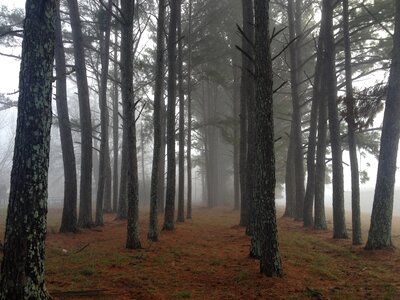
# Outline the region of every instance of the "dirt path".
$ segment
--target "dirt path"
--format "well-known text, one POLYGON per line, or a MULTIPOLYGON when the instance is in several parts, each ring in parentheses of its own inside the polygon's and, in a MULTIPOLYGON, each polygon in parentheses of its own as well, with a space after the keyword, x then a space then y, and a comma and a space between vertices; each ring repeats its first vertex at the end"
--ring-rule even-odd
POLYGON ((222 209, 213 210, 197 209, 194 215, 194 220, 177 225, 175 232, 162 232, 158 243, 150 243, 146 241, 147 215, 141 221, 143 250, 128 251, 124 248, 126 233, 125 222, 113 220, 114 216, 107 215, 106 224, 102 229, 88 230, 76 235, 49 234, 47 245, 47 282, 48 288, 56 299, 180 299, 184 298, 201 299, 304 299, 309 298, 322 299, 394 299, 400 296, 400 257, 398 251, 390 252, 371 253, 350 245, 350 241, 332 241, 330 232, 317 233, 303 229, 300 224, 284 219, 279 220, 281 249, 285 274, 283 278, 267 278, 258 274, 258 262, 248 258, 249 238, 245 236, 244 229, 237 226, 238 213, 222 209))

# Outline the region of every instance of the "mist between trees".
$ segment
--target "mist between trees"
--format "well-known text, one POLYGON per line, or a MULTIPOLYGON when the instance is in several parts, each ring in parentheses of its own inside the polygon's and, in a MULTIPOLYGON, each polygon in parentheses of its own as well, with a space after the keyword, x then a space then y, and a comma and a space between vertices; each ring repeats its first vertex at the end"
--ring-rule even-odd
MULTIPOLYGON (((144 237, 140 237, 139 214, 150 210, 147 239, 162 242, 162 231, 175 231, 178 223, 196 219, 196 207, 229 207, 239 212, 237 221, 251 238, 249 256, 260 260, 260 272, 270 277, 283 275, 278 239, 275 202, 285 206, 284 216, 316 230, 328 229, 325 206, 333 206, 333 239, 351 239, 354 245, 364 245, 361 229, 362 186, 376 170, 369 168, 369 163, 360 164, 360 160, 377 159, 378 165, 374 202, 363 211, 372 214, 366 249, 373 250, 392 247, 392 222, 397 154, 400 129, 400 7, 392 1, 323 0, 319 1, 290 0, 286 1, 246 0, 240 1, 186 0, 154 1, 114 0, 83 1, 27 0, 25 10, 0 6, 0 55, 9 60, 10 67, 21 63, 18 92, 0 91, 0 112, 6 121, 17 115, 17 126, 1 146, 0 169, 0 202, 8 205, 0 286, 0 299, 47 299, 49 295, 44 284, 44 251, 47 205, 63 209, 60 233, 75 233, 83 229, 104 226, 104 214, 114 214, 118 220, 127 220, 126 249, 141 249, 144 237), (344 170, 349 170, 351 183, 351 205, 345 205, 344 170), (351 212, 351 234, 346 221, 346 210, 351 212), (383 115, 383 125, 373 121, 383 115), (14 156, 11 160, 14 139, 14 156)), ((15 127, 4 120, 2 132, 15 127)))

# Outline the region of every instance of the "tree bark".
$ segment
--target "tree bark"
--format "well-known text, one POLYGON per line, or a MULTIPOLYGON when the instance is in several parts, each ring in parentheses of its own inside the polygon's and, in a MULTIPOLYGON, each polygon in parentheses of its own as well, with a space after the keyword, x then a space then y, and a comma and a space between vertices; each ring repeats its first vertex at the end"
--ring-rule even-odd
MULTIPOLYGON (((235 66, 233 66, 233 76, 234 80, 233 85, 233 112, 234 128, 233 132, 234 136, 233 154, 234 186, 234 210, 240 210, 240 82, 239 69, 235 66)), ((237 60, 232 59, 233 62, 237 60)))
POLYGON ((192 219, 192 156, 191 152, 192 150, 192 101, 191 97, 192 93, 192 83, 191 79, 192 65, 192 8, 192 0, 189 0, 189 9, 188 40, 188 67, 187 83, 188 87, 187 106, 188 111, 187 138, 187 175, 188 179, 187 190, 187 219, 192 219))
POLYGON ((393 208, 394 187, 395 181, 398 146, 400 135, 400 80, 399 76, 400 72, 400 5, 396 1, 395 16, 395 28, 393 54, 390 72, 385 110, 384 115, 378 168, 371 222, 366 249, 371 250, 387 248, 391 248, 392 244, 391 235, 393 208))
POLYGON ((54 29, 57 1, 37 1, 27 0, 26 5, 26 14, 24 26, 19 84, 18 114, 9 200, 5 232, 4 254, 1 267, 0 292, 0 299, 9 300, 32 299, 49 299, 44 280, 44 265, 47 212, 47 193, 51 122, 52 118, 52 91, 54 48, 54 29))
MULTIPOLYGON (((102 68, 101 73, 99 98, 100 114, 101 141, 100 148, 99 174, 96 204, 96 211, 95 226, 104 226, 103 215, 103 209, 104 203, 111 204, 111 198, 107 199, 105 197, 105 191, 108 178, 108 168, 110 167, 109 148, 109 114, 107 102, 107 87, 109 63, 110 38, 111 22, 111 13, 107 11, 112 10, 112 0, 109 0, 107 7, 105 24, 101 26, 100 33, 100 51, 102 68)), ((106 205, 109 207, 105 207, 106 211, 110 211, 110 205, 106 205)))
POLYGON ((269 1, 261 0, 255 0, 254 4, 255 10, 255 63, 256 95, 255 100, 256 106, 255 123, 257 123, 255 153, 248 153, 255 157, 255 174, 254 197, 255 217, 253 238, 259 239, 261 252, 260 267, 261 273, 270 276, 282 276, 282 266, 279 251, 275 204, 275 186, 276 182, 275 175, 274 131, 273 108, 273 90, 272 67, 270 48, 269 23, 269 1))
POLYGON ((241 204, 240 225, 248 227, 249 221, 249 205, 248 200, 251 199, 247 190, 250 179, 247 176, 246 170, 248 170, 247 157, 248 145, 249 141, 247 136, 248 130, 248 121, 247 110, 249 101, 254 101, 254 86, 253 79, 251 74, 254 70, 253 63, 248 57, 253 57, 254 29, 254 25, 253 0, 242 0, 243 20, 243 30, 244 36, 242 36, 242 50, 248 55, 242 54, 242 69, 240 95, 240 180, 241 204))
POLYGON ((62 218, 60 230, 61 233, 72 232, 77 232, 77 185, 76 164, 69 116, 67 98, 67 91, 65 54, 62 37, 62 28, 59 7, 57 4, 57 11, 55 21, 55 50, 56 76, 57 80, 56 87, 56 101, 62 150, 64 173, 64 202, 62 218))
POLYGON ((332 154, 332 185, 333 193, 332 197, 333 201, 333 238, 337 239, 348 238, 345 221, 344 198, 344 180, 343 175, 342 152, 340 132, 340 126, 338 114, 337 99, 337 85, 335 59, 335 42, 333 28, 333 10, 337 0, 323 0, 323 10, 325 10, 326 16, 325 46, 326 66, 327 75, 324 81, 327 86, 326 91, 328 107, 328 111, 330 138, 332 154))
POLYGON ((179 4, 179 0, 170 0, 170 17, 168 41, 167 45, 168 57, 168 98, 167 127, 167 182, 166 199, 165 216, 163 230, 174 230, 175 199, 176 169, 175 146, 175 118, 176 86, 176 53, 177 23, 179 4))
POLYGON ((165 0, 159 0, 157 27, 157 49, 155 71, 154 107, 154 115, 153 117, 154 133, 153 161, 152 168, 150 202, 150 215, 148 237, 149 240, 154 241, 158 241, 158 210, 160 177, 159 172, 161 159, 164 159, 161 152, 162 134, 161 102, 163 101, 164 75, 164 29, 166 9, 166 5, 165 0))
POLYGON ((353 245, 361 245, 362 241, 360 207, 360 197, 359 174, 359 170, 357 156, 357 152, 355 115, 354 105, 355 105, 352 80, 352 72, 351 59, 352 61, 349 27, 349 7, 348 0, 343 0, 343 29, 345 52, 346 101, 347 109, 348 137, 348 141, 350 158, 351 174, 352 196, 352 239, 353 245))
MULTIPOLYGON (((295 220, 303 220, 304 202, 305 193, 304 182, 304 165, 303 158, 302 139, 301 116, 302 112, 301 109, 301 99, 299 93, 299 55, 300 48, 297 43, 292 43, 289 48, 290 56, 290 68, 291 90, 293 110, 292 113, 292 123, 291 134, 293 135, 294 161, 296 192, 296 209, 295 220)), ((288 0, 288 6, 289 38, 291 42, 300 36, 296 36, 295 25, 296 19, 299 15, 295 15, 294 6, 294 0, 288 0)))
POLYGON ((182 20, 181 16, 182 4, 182 0, 178 0, 178 17, 177 15, 178 22, 178 81, 179 103, 179 147, 178 162, 179 166, 178 183, 178 203, 177 222, 185 222, 184 202, 184 198, 185 168, 184 163, 185 159, 184 156, 185 134, 185 111, 184 113, 185 106, 184 102, 183 77, 183 43, 182 28, 181 24, 182 20))
MULTIPOLYGON (((119 182, 119 172, 118 168, 119 156, 119 90, 117 80, 118 82, 118 33, 117 28, 114 33, 115 34, 114 49, 114 65, 113 76, 115 81, 113 84, 113 212, 118 212, 118 200, 119 192, 118 194, 119 182)), ((118 5, 118 0, 117 0, 115 5, 118 5)))
POLYGON ((127 200, 128 207, 127 216, 128 221, 127 228, 127 237, 126 248, 131 249, 137 249, 141 248, 139 236, 139 223, 138 168, 136 146, 135 106, 134 104, 133 75, 133 28, 135 0, 121 0, 121 10, 123 13, 123 22, 121 25, 121 60, 124 64, 121 64, 121 74, 123 113, 123 129, 126 133, 127 161, 127 200))
MULTIPOLYGON (((121 160, 121 171, 119 193, 118 211, 117 215, 118 219, 126 219, 127 217, 127 177, 128 165, 127 167, 128 161, 128 157, 127 134, 127 129, 126 131, 123 127, 122 147, 121 160)), ((123 126, 125 126, 124 123, 123 121, 123 126)))
POLYGON ((93 164, 92 159, 92 127, 88 85, 87 81, 85 57, 81 22, 77 0, 67 0, 70 13, 70 17, 74 49, 75 67, 78 91, 80 118, 81 132, 81 155, 80 190, 80 200, 78 224, 79 227, 90 227, 93 225, 92 218, 92 168, 93 164))

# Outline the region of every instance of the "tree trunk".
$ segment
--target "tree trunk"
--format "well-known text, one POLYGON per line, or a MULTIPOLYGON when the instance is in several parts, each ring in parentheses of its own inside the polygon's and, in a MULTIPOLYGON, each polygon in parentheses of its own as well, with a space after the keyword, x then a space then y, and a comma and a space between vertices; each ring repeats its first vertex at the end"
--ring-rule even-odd
MULTIPOLYGON (((327 229, 324 199, 325 201, 325 180, 326 164, 325 160, 326 156, 327 138, 327 115, 326 90, 324 90, 318 95, 319 99, 319 108, 318 131, 317 154, 316 160, 315 177, 315 207, 314 228, 319 230, 323 230, 327 229)), ((325 71, 326 65, 323 66, 324 71, 321 73, 326 73, 325 71)), ((322 77, 321 81, 325 80, 322 77)), ((319 81, 319 78, 314 81, 319 81)))
POLYGON ((139 236, 139 221, 138 170, 136 146, 136 137, 135 114, 133 82, 133 26, 135 1, 131 0, 121 0, 121 9, 124 13, 124 21, 121 25, 121 60, 124 64, 121 64, 121 74, 123 113, 123 129, 126 133, 127 161, 127 174, 126 172, 128 209, 127 214, 128 223, 127 228, 127 237, 126 248, 131 249, 137 249, 141 248, 139 236))
MULTIPOLYGON (((113 89, 113 212, 118 212, 118 202, 119 174, 118 166, 119 158, 119 99, 118 76, 118 32, 119 31, 115 30, 114 53, 114 67, 113 74, 114 78, 113 89)), ((118 0, 116 4, 118 7, 118 0)))
POLYGON ((54 29, 57 1, 37 1, 27 0, 26 5, 26 16, 24 22, 24 27, 19 84, 18 115, 10 190, 9 203, 6 222, 4 252, 1 268, 0 293, 0 299, 14 300, 27 299, 49 299, 44 280, 44 265, 47 212, 47 193, 50 140, 50 133, 52 117, 52 91, 54 48, 54 29))
MULTIPOLYGON (((301 109, 301 99, 299 93, 299 52, 300 48, 297 43, 292 43, 289 48, 290 54, 290 67, 291 87, 292 103, 293 107, 292 116, 292 123, 291 134, 293 135, 294 161, 296 192, 296 212, 295 216, 296 220, 303 220, 304 202, 305 193, 304 182, 304 174, 303 151, 302 146, 301 109)), ((298 13, 295 17, 294 6, 294 0, 288 0, 288 8, 289 36, 289 40, 292 41, 300 36, 296 36, 295 25, 295 18, 299 16, 298 13)))
POLYGON ((158 210, 161 214, 165 212, 165 173, 166 159, 165 161, 166 155, 166 108, 164 102, 164 98, 163 96, 161 103, 161 108, 160 106, 161 111, 160 115, 161 121, 161 142, 160 155, 159 178, 158 206, 158 210))
MULTIPOLYGON (((105 189, 109 164, 109 114, 107 102, 107 85, 108 79, 109 59, 110 41, 111 19, 111 13, 106 11, 106 18, 104 27, 100 29, 100 46, 101 64, 102 66, 101 73, 99 97, 101 137, 100 152, 98 185, 97 188, 96 213, 95 224, 97 226, 104 226, 103 215, 103 210, 104 202, 108 202, 111 203, 111 199, 105 199, 105 189)), ((107 10, 112 10, 112 1, 108 0, 107 10)), ((106 207, 106 211, 110 209, 110 207, 106 207)))
POLYGON ((140 132, 141 153, 141 157, 142 181, 142 197, 145 198, 147 197, 147 187, 146 180, 145 161, 145 149, 144 140, 143 123, 141 123, 140 132))
POLYGON ((191 39, 192 31, 192 0, 189 0, 189 12, 188 45, 188 67, 187 83, 188 87, 187 106, 188 111, 187 140, 187 175, 188 179, 187 192, 187 219, 192 219, 192 159, 191 155, 192 145, 192 101, 191 97, 192 87, 191 75, 192 63, 192 43, 191 39))
POLYGON ((386 248, 392 247, 391 232, 393 209, 394 186, 395 182, 397 154, 400 135, 400 80, 399 76, 400 72, 400 6, 397 0, 395 14, 395 26, 393 56, 391 66, 388 86, 388 90, 384 115, 377 178, 371 221, 366 249, 370 250, 386 248))
POLYGON ((273 92, 272 65, 270 49, 269 22, 269 1, 261 0, 255 0, 254 4, 255 10, 255 67, 256 89, 255 106, 256 104, 255 122, 257 125, 255 134, 256 138, 255 153, 248 153, 255 157, 254 210, 255 214, 254 231, 253 238, 259 239, 260 243, 261 257, 260 269, 261 273, 270 276, 282 276, 282 270, 281 260, 279 252, 276 218, 275 201, 275 186, 276 182, 275 175, 274 131, 273 108, 273 92))
POLYGON ((250 198, 247 192, 247 186, 249 182, 246 171, 248 168, 247 159, 248 135, 247 137, 248 123, 247 110, 249 101, 253 101, 254 97, 254 86, 253 79, 251 74, 254 68, 252 63, 248 56, 253 57, 253 50, 254 36, 254 24, 253 1, 246 0, 242 0, 243 20, 243 30, 244 36, 242 36, 242 49, 246 54, 242 53, 242 69, 240 95, 240 181, 241 203, 240 226, 248 226, 249 222, 249 203, 247 202, 250 198))
MULTIPOLYGON (((319 110, 321 107, 320 103, 322 95, 321 92, 321 77, 323 58, 323 54, 322 47, 323 43, 322 36, 324 28, 322 28, 322 21, 319 35, 317 51, 317 58, 315 70, 313 90, 311 111, 307 158, 307 180, 304 204, 303 223, 304 227, 311 227, 317 224, 317 228, 326 226, 324 206, 322 202, 318 208, 316 203, 314 219, 316 215, 318 212, 320 220, 317 221, 313 220, 313 209, 314 199, 316 192, 316 182, 317 178, 322 179, 316 176, 316 161, 317 134, 319 110)), ((321 152, 319 155, 325 159, 325 154, 321 152)), ((323 183, 325 180, 325 173, 323 173, 323 183)), ((322 174, 320 170, 318 174, 322 174)))
MULTIPOLYGON (((234 136, 233 153, 234 189, 234 210, 240 210, 240 81, 239 70, 237 66, 233 66, 233 76, 234 80, 233 85, 233 112, 234 128, 233 132, 234 136)), ((231 60, 234 61, 234 59, 231 60)))
POLYGON ((89 94, 86 71, 85 55, 84 48, 82 30, 78 5, 77 0, 67 0, 70 14, 75 63, 75 69, 77 81, 80 114, 81 136, 81 160, 80 183, 80 200, 78 226, 85 228, 93 225, 92 218, 92 154, 92 127, 89 94))
POLYGON ((360 197, 359 174, 357 155, 357 150, 356 137, 355 133, 356 129, 355 119, 353 86, 352 83, 351 49, 349 29, 349 13, 348 0, 343 0, 343 29, 345 52, 345 65, 346 87, 347 122, 348 124, 348 141, 350 158, 352 194, 352 239, 353 245, 361 245, 362 243, 360 207, 360 197))
POLYGON ((175 146, 175 118, 176 86, 176 53, 177 23, 179 4, 179 0, 170 0, 170 17, 168 41, 167 45, 168 57, 168 98, 167 127, 167 182, 166 199, 165 216, 163 230, 174 230, 175 199, 176 169, 175 146))
MULTIPOLYGON (((121 174, 119 194, 118 211, 117 215, 118 219, 126 219, 127 217, 127 176, 128 166, 127 168, 128 161, 128 157, 127 134, 127 130, 123 129, 122 145, 121 162, 121 174)), ((123 121, 123 127, 125 126, 123 121)))
MULTIPOLYGON (((154 127, 154 138, 153 157, 150 200, 150 215, 148 237, 149 240, 154 241, 158 241, 158 212, 160 176, 160 164, 162 159, 164 159, 161 152, 162 138, 162 132, 161 103, 163 100, 164 76, 164 29, 166 9, 166 5, 165 0, 159 0, 157 27, 157 53, 155 69, 154 113, 153 121, 154 127)), ((165 180, 163 176, 161 180, 165 180)))
POLYGON ((55 23, 55 50, 56 76, 57 80, 56 89, 56 100, 62 151, 64 172, 64 204, 60 232, 63 233, 77 231, 77 181, 75 157, 68 109, 67 94, 66 69, 65 54, 62 37, 62 28, 59 9, 59 5, 57 5, 57 11, 55 23))
POLYGON ((178 69, 178 79, 179 101, 179 147, 178 162, 179 166, 178 183, 178 203, 177 222, 185 222, 184 201, 184 189, 185 177, 184 179, 185 168, 184 163, 185 159, 184 155, 185 135, 185 113, 184 111, 185 107, 184 103, 183 76, 183 43, 182 28, 181 24, 182 20, 181 16, 182 4, 182 0, 179 0, 178 7, 178 69))
POLYGON ((342 152, 340 132, 340 126, 338 114, 337 99, 337 85, 335 59, 335 42, 333 28, 333 11, 336 0, 324 0, 323 5, 323 10, 325 10, 326 16, 325 46, 326 69, 327 73, 326 80, 323 80, 327 86, 326 91, 328 106, 329 127, 332 155, 332 185, 333 193, 332 197, 333 201, 333 237, 336 239, 346 238, 348 237, 346 228, 344 204, 344 180, 343 175, 342 152))

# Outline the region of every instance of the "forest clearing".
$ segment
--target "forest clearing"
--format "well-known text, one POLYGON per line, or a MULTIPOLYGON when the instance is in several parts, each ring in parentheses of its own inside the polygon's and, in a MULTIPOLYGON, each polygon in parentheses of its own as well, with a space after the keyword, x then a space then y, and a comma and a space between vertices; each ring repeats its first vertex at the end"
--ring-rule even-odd
MULTIPOLYGON (((333 240, 331 230, 317 231, 303 228, 301 223, 287 218, 278 217, 279 239, 285 273, 282 278, 266 278, 260 274, 258 260, 248 258, 249 240, 243 227, 237 226, 240 213, 224 208, 213 209, 194 208, 195 220, 177 224, 175 232, 162 232, 158 243, 145 241, 141 250, 125 250, 126 228, 126 221, 115 220, 115 214, 106 214, 104 227, 84 230, 77 234, 57 234, 60 210, 50 209, 48 236, 46 243, 46 267, 47 287, 54 299, 270 299, 398 299, 400 295, 400 255, 399 250, 367 251, 361 246, 351 246, 351 240, 333 240)), ((400 247, 400 218, 394 218, 393 242, 400 247)), ((147 225, 148 213, 143 213, 140 219, 141 234, 144 238, 147 225)), ((368 218, 365 217, 363 229, 367 229, 368 218)), ((282 215, 283 209, 278 207, 278 216, 282 215)))
POLYGON ((7 207, 7 213, 0 211, 1 235, 0 300, 102 299, 400 299, 400 232, 400 182, 396 180, 400 135, 400 1, 378 0, 168 0, 2 0, 0 8, 0 203, 7 207))

